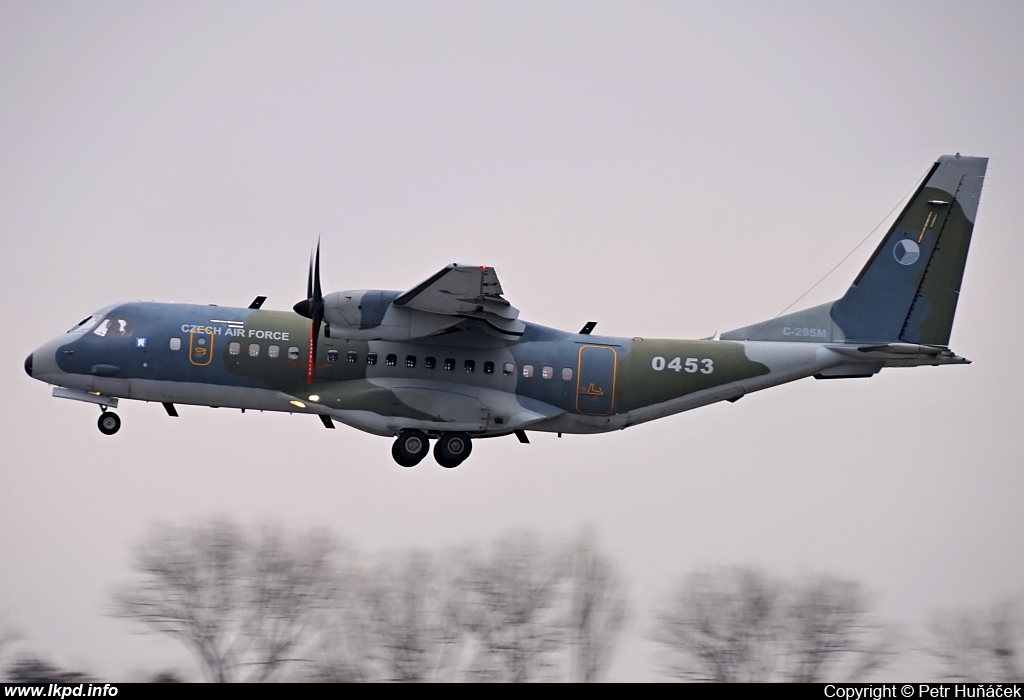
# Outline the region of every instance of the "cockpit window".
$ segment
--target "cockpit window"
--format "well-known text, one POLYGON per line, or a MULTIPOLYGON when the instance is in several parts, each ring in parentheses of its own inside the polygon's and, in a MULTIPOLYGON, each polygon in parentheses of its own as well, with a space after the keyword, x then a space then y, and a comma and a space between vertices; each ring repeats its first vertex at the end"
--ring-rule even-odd
POLYGON ((101 322, 92 332, 96 335, 102 337, 131 337, 133 333, 131 325, 127 320, 121 318, 109 317, 101 322))
POLYGON ((67 331, 69 333, 81 330, 81 331, 85 332, 101 317, 97 315, 93 315, 84 319, 67 331))

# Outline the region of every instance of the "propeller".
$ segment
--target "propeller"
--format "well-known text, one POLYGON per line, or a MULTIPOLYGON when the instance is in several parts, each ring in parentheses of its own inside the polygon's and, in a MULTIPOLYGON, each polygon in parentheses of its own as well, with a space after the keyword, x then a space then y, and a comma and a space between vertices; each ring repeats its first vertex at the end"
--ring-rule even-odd
POLYGON ((317 346, 320 330, 324 315, 324 301, 321 290, 319 266, 320 244, 318 239, 315 256, 311 258, 307 286, 307 298, 295 304, 292 310, 301 315, 311 319, 310 353, 309 354, 307 374, 307 384, 312 384, 315 360, 317 355, 317 346))

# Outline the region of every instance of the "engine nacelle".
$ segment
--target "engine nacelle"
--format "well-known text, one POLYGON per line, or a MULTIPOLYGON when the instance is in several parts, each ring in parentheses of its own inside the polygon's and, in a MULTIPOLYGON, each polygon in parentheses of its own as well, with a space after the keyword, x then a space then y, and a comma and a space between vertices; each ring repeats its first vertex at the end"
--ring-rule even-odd
POLYGON ((324 294, 324 319, 327 325, 326 334, 329 338, 360 340, 380 340, 403 341, 434 335, 462 321, 460 317, 443 315, 395 306, 391 303, 403 292, 388 290, 354 290, 324 294))

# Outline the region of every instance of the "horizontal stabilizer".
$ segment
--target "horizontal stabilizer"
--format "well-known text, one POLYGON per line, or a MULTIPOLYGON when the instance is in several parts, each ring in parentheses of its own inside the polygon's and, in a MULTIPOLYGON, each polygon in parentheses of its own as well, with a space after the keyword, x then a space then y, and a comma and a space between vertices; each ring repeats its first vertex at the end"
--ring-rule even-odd
POLYGON ((858 352, 869 353, 916 354, 931 356, 940 355, 945 349, 945 348, 907 343, 889 343, 889 344, 870 346, 862 346, 858 348, 858 352))
POLYGON ((888 344, 864 345, 845 344, 841 345, 827 345, 828 349, 849 358, 867 362, 883 362, 887 367, 927 366, 953 364, 970 364, 970 361, 955 354, 947 348, 906 343, 890 343, 888 344))

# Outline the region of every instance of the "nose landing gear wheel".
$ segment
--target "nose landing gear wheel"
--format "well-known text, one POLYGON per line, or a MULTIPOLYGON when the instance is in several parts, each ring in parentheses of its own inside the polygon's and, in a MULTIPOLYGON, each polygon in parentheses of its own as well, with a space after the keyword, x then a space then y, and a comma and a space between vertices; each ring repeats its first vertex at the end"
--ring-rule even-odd
POLYGON ((105 411, 100 415, 98 422, 98 429, 105 435, 112 435, 118 432, 121 425, 121 421, 118 415, 111 411, 105 411))
POLYGON ((417 465, 427 454, 429 450, 429 440, 425 434, 418 430, 408 430, 402 432, 393 444, 392 451, 393 457, 398 464, 404 467, 412 467, 417 465))
POLYGON ((459 466, 470 454, 472 450, 472 442, 468 435, 461 433, 445 433, 438 440, 434 449, 434 457, 438 464, 446 468, 453 468, 459 466))

